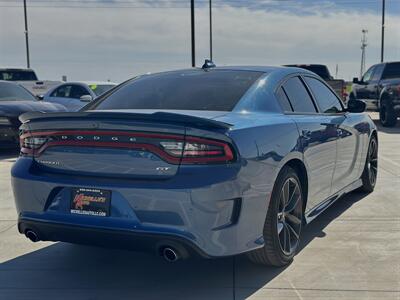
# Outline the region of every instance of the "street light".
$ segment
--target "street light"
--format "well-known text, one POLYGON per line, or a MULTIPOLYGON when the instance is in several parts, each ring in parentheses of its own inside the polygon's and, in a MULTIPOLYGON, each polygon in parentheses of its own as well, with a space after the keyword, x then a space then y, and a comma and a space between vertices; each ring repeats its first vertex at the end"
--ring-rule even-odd
POLYGON ((209 36, 210 40, 210 60, 213 61, 213 54, 212 33, 212 0, 209 0, 209 28, 210 32, 209 36))
POLYGON ((382 24, 381 41, 381 62, 385 61, 384 60, 384 40, 385 22, 385 0, 382 0, 382 24))
POLYGON ((24 5, 24 11, 25 29, 25 34, 26 50, 27 68, 30 68, 30 62, 29 47, 28 30, 27 15, 27 11, 26 0, 23 1, 24 5))
POLYGON ((196 63, 195 62, 195 23, 194 4, 194 0, 191 0, 191 49, 192 63, 192 67, 195 67, 196 63))

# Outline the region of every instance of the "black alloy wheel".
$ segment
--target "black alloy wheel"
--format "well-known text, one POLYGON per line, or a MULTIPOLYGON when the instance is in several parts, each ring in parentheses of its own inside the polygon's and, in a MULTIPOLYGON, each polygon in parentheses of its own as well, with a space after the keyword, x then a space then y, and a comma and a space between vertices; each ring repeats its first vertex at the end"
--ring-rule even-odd
POLYGON ((279 210, 277 216, 277 231, 278 233, 280 246, 284 254, 289 256, 293 254, 298 247, 301 229, 302 219, 302 199, 301 190, 299 184, 295 178, 289 177, 284 184, 281 191, 280 197, 279 210))
POLYGON ((280 267, 288 265, 293 259, 299 247, 303 220, 303 203, 304 199, 303 188, 297 172, 291 167, 285 165, 280 172, 276 180, 271 196, 263 231, 264 245, 263 247, 252 251, 247 254, 250 260, 258 264, 280 267))
POLYGON ((363 184, 361 188, 361 191, 369 193, 373 191, 375 187, 377 181, 378 167, 378 144, 376 136, 372 136, 370 140, 366 161, 363 173, 361 178, 363 184))

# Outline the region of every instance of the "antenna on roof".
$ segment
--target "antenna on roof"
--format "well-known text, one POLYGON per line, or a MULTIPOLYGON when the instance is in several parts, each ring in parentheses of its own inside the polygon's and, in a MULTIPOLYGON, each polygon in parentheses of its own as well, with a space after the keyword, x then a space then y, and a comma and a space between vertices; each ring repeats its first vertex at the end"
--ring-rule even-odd
POLYGON ((208 59, 206 59, 204 65, 203 63, 202 69, 205 70, 212 68, 215 68, 216 66, 213 61, 212 61, 208 59))

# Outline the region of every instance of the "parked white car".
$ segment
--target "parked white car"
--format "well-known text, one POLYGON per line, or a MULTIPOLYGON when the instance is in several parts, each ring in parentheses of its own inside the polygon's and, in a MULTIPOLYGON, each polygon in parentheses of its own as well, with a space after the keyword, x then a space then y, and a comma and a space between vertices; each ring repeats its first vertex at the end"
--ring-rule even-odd
POLYGON ((56 87, 48 91, 43 97, 43 101, 61 104, 66 107, 68 111, 76 111, 80 109, 88 103, 102 94, 106 92, 118 84, 110 82, 67 82, 56 87))

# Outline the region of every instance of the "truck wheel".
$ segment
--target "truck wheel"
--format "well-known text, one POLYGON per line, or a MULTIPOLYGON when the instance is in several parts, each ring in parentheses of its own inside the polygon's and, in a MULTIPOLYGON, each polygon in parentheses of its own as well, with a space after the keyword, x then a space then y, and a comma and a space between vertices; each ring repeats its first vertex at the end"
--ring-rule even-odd
POLYGON ((393 107, 388 99, 384 98, 381 100, 380 107, 380 120, 381 124, 385 127, 392 127, 396 125, 397 119, 397 115, 393 107))
POLYGON ((299 247, 303 216, 303 196, 301 183, 294 169, 287 166, 281 170, 275 183, 272 194, 263 231, 264 243, 264 247, 252 251, 247 254, 248 258, 254 263, 279 267, 284 266, 290 263, 295 255, 299 247))

